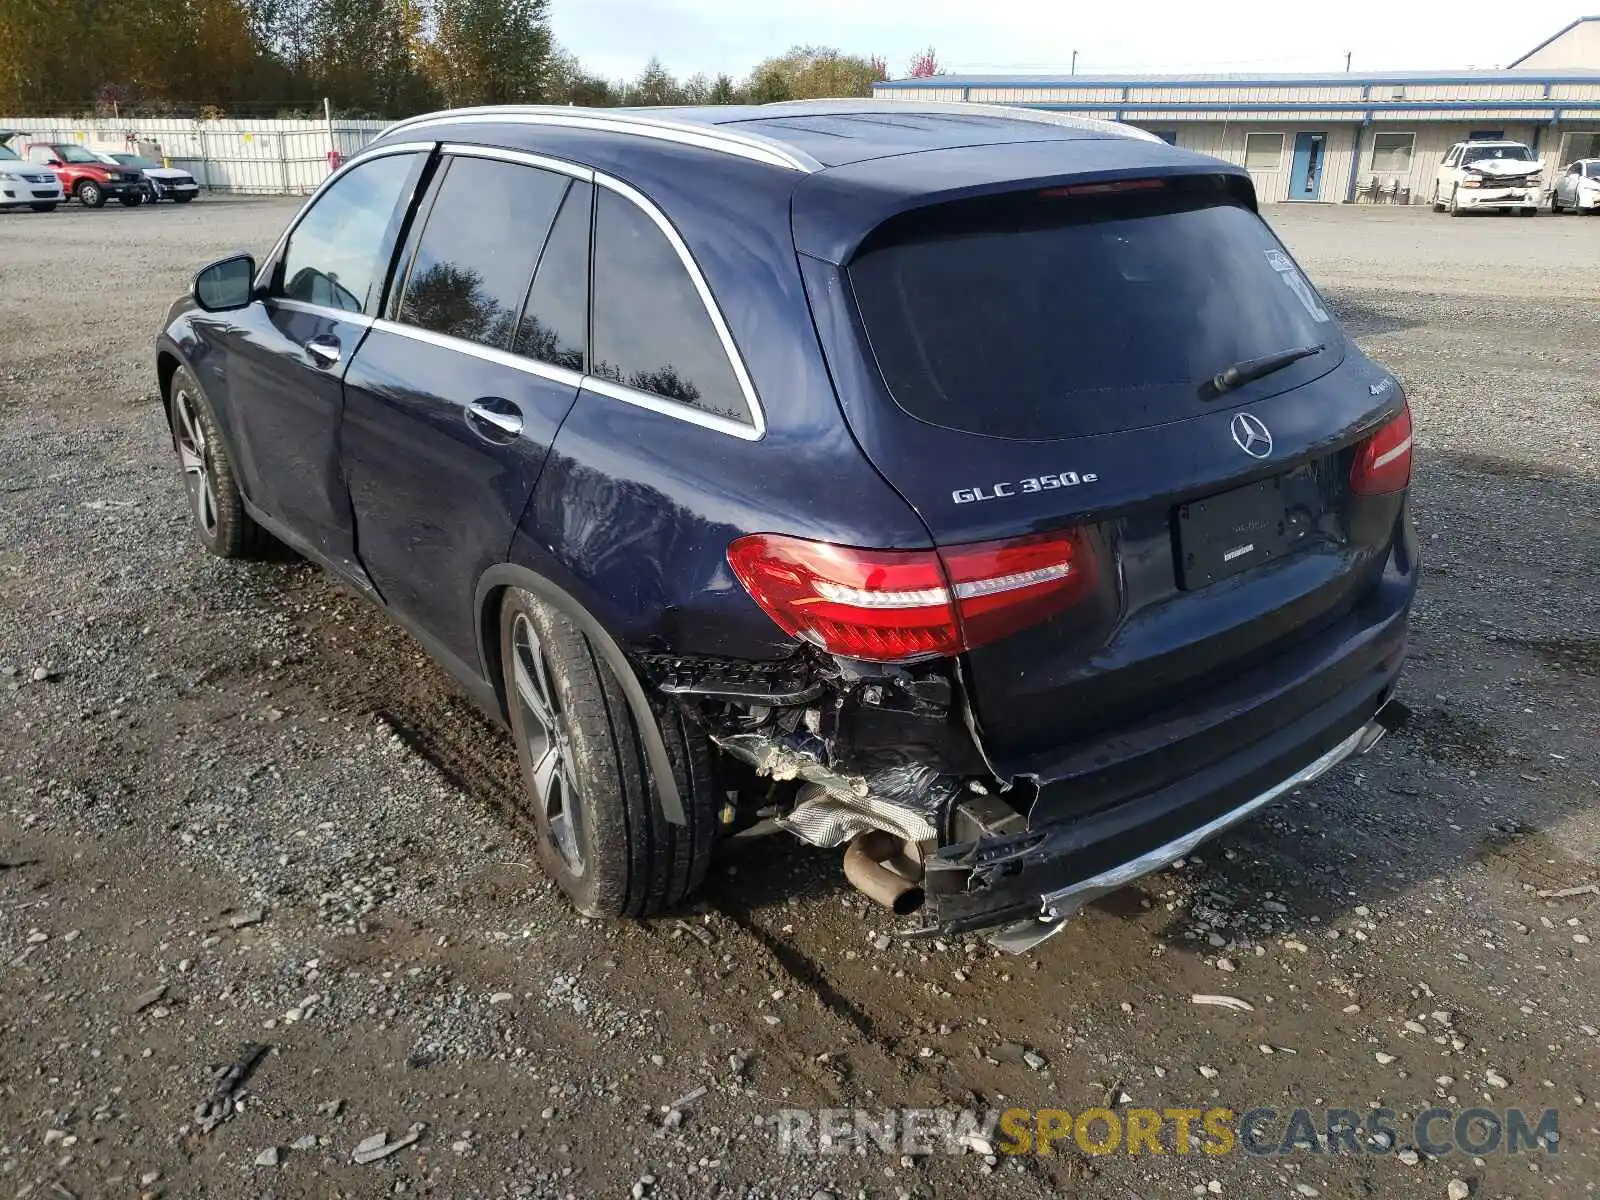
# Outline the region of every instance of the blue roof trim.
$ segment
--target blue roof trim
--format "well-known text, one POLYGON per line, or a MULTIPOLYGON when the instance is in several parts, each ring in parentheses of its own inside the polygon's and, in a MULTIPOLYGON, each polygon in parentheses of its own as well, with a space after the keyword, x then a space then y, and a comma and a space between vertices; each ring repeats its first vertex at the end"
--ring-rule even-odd
POLYGON ((1508 64, 1508 68, 1515 68, 1517 64, 1524 61, 1561 38, 1574 29, 1588 22, 1600 21, 1600 15, 1577 17, 1567 25, 1545 39, 1530 50, 1508 64))
POLYGON ((1181 76, 1129 78, 1076 75, 1028 77, 1024 76, 940 76, 875 82, 874 90, 936 87, 953 88, 1036 88, 1040 87, 1133 88, 1342 87, 1397 85, 1466 85, 1600 83, 1600 70, 1543 74, 1502 71, 1471 74, 1351 74, 1292 78, 1246 76, 1230 78, 1181 76))
POLYGON ((1352 100, 1334 102, 1250 101, 1197 103, 1186 101, 1151 102, 1037 102, 1020 104, 1015 107, 1068 112, 1114 112, 1123 113, 1158 112, 1301 112, 1350 113, 1357 116, 1394 112, 1458 111, 1471 113, 1505 109, 1539 112, 1584 111, 1600 112, 1600 100, 1547 100, 1384 102, 1352 100))

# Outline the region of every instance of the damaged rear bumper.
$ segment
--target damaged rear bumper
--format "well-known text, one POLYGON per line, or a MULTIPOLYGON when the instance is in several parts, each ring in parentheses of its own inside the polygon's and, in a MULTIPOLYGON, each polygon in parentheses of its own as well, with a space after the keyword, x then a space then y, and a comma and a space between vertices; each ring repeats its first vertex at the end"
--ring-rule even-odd
POLYGON ((1363 752, 1406 717, 1404 707, 1389 699, 1396 667, 1342 694, 1247 748, 1154 792, 1075 820, 942 848, 926 862, 927 931, 951 934, 990 929, 989 940, 998 947, 1020 953, 1059 930, 1066 918, 1087 903, 1183 857, 1201 843, 1322 774, 1347 757, 1363 752))

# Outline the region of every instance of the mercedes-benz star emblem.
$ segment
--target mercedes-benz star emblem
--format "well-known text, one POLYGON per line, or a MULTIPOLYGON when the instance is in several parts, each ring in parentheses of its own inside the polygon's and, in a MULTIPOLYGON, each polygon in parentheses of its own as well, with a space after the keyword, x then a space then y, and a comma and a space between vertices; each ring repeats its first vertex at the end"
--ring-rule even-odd
POLYGON ((1231 429, 1233 440, 1246 454, 1259 459, 1269 456, 1273 448, 1273 438, 1265 424, 1258 418, 1248 413, 1238 413, 1232 418, 1231 429))

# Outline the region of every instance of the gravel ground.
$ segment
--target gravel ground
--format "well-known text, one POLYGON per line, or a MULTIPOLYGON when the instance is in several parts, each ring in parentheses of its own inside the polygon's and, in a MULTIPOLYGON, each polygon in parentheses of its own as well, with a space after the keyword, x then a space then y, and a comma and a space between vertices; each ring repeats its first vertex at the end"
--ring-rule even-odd
POLYGON ((616 926, 576 920, 532 865, 510 747, 403 633, 313 569, 291 560, 244 566, 209 560, 194 544, 153 388, 149 340, 192 267, 237 247, 266 249, 294 207, 290 202, 205 200, 190 207, 0 215, 0 1185, 20 1196, 796 1196, 1390 1197, 1593 1195, 1600 1183, 1600 1130, 1589 1093, 1600 1058, 1600 893, 1547 896, 1600 878, 1597 420, 1600 416, 1600 219, 1444 219, 1423 211, 1279 206, 1268 215, 1368 348, 1397 371, 1413 399, 1421 448, 1415 491, 1427 559, 1404 698, 1417 711, 1412 727, 1178 866, 1089 910, 1028 958, 999 957, 973 941, 906 943, 840 880, 835 856, 771 840, 719 866, 701 904, 677 918, 616 926), (1390 1107, 1405 1120, 1431 1104, 1561 1109, 1556 1156, 1385 1154, 1088 1156, 1066 1142, 1050 1157, 779 1155, 771 1115, 786 1107, 1128 1105, 1390 1107), (220 1068, 251 1057, 264 1046, 224 1122, 207 1106, 220 1068), (419 1136, 376 1162, 352 1161, 358 1143, 419 1136), (1250 1011, 1193 1005, 1192 993, 1238 996, 1250 1011))

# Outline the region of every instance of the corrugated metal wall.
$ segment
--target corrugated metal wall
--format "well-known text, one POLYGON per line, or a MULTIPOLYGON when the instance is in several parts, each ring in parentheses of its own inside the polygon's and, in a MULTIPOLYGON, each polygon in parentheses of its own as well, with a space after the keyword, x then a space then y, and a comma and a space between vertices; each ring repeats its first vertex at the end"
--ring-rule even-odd
POLYGON ((27 130, 31 136, 18 142, 75 142, 96 150, 135 151, 159 155, 172 166, 189 171, 203 187, 223 191, 276 194, 305 194, 313 190, 329 173, 328 151, 336 149, 346 158, 377 137, 388 121, 291 121, 147 119, 95 119, 0 117, 0 127, 27 130))
MULTIPOLYGON (((1326 161, 1318 201, 1343 203, 1349 197, 1352 172, 1359 192, 1376 182, 1387 197, 1397 183, 1409 192, 1412 204, 1430 201, 1437 169, 1452 145, 1485 128, 1482 117, 1466 122, 1388 120, 1363 126, 1355 123, 1267 122, 1258 119, 1222 122, 1153 122, 1142 117, 1133 124, 1163 134, 1177 133, 1176 145, 1244 166, 1247 136, 1252 133, 1281 134, 1284 142, 1276 170, 1251 170, 1251 175, 1262 203, 1277 203, 1287 199, 1295 134, 1318 131, 1328 135, 1326 161), (1409 167, 1405 171, 1379 170, 1374 161, 1374 146, 1378 133, 1409 133, 1413 135, 1409 167)), ((1494 119, 1491 113, 1490 125, 1509 139, 1533 144, 1536 126, 1494 119)), ((1546 167, 1546 185, 1559 165, 1561 146, 1549 138, 1548 129, 1538 151, 1546 167)))

